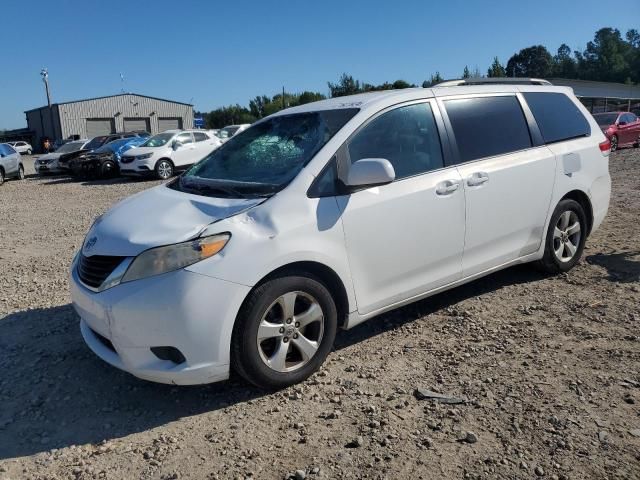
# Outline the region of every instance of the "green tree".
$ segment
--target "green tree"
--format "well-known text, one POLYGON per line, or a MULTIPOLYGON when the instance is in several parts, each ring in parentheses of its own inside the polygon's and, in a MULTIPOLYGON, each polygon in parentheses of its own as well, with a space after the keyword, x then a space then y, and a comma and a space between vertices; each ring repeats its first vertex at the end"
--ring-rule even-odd
POLYGON ((553 76, 563 78, 567 78, 571 79, 577 77, 577 64, 575 59, 573 58, 571 50, 569 46, 563 43, 558 49, 556 54, 553 58, 553 76))
POLYGON ((506 72, 504 66, 500 62, 497 56, 495 56, 492 65, 487 71, 487 75, 489 78, 493 78, 506 77, 506 72))
POLYGON ((465 79, 467 79, 471 77, 471 73, 468 67, 468 66, 465 65, 463 72, 462 78, 465 79))
POLYGON ((553 59, 551 55, 545 47, 541 45, 535 45, 521 50, 510 58, 507 64, 506 70, 507 76, 524 77, 534 77, 543 78, 551 76, 553 65, 553 59))
POLYGON ((238 104, 225 107, 219 108, 208 113, 205 118, 207 127, 210 128, 222 128, 227 125, 245 123, 253 123, 257 118, 251 114, 251 112, 246 108, 242 107, 238 104))
POLYGON ((303 91, 299 96, 297 104, 300 105, 317 101, 322 100, 326 98, 323 94, 317 92, 303 91))
POLYGON ((423 82, 422 85, 423 88, 428 88, 444 81, 444 80, 440 74, 441 73, 437 71, 435 74, 431 74, 430 79, 423 82))
POLYGON ((344 72, 337 83, 328 82, 328 86, 331 93, 331 97, 337 97, 359 93, 363 91, 359 81, 354 79, 351 75, 348 75, 344 72))
POLYGON ((629 60, 633 55, 629 51, 633 48, 632 43, 623 40, 619 30, 608 27, 600 29, 596 32, 593 41, 588 42, 586 49, 578 57, 578 69, 580 77, 585 79, 594 80, 616 82, 623 82, 634 75, 637 79, 637 72, 632 72, 629 60))

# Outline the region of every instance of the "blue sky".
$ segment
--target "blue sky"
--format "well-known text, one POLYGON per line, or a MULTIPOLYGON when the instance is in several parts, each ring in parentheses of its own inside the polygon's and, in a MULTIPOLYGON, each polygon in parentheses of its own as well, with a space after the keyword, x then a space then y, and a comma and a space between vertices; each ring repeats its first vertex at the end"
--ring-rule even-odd
POLYGON ((459 77, 465 65, 485 71, 496 54, 503 63, 517 50, 537 43, 547 46, 553 54, 563 41, 573 49, 583 49, 598 28, 611 25, 623 31, 640 25, 640 1, 625 1, 623 10, 599 0, 476 1, 451 0, 437 3, 424 0, 366 1, 228 1, 56 0, 2 0, 0 36, 4 62, 0 79, 0 129, 26 127, 23 111, 47 103, 39 71, 45 65, 49 70, 53 102, 119 93, 121 89, 120 72, 125 76, 124 90, 196 104, 196 109, 206 111, 231 103, 248 104, 249 99, 260 94, 274 95, 284 85, 288 91, 314 90, 327 94, 327 81, 335 81, 343 71, 372 84, 401 78, 418 84, 437 70, 446 78, 459 77))

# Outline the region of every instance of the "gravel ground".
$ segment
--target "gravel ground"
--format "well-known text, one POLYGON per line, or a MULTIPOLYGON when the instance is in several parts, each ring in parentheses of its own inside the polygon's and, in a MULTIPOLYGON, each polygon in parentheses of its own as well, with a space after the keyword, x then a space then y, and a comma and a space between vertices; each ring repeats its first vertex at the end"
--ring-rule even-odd
POLYGON ((640 149, 629 149, 611 155, 613 194, 609 215, 602 226, 588 241, 583 260, 569 274, 546 278, 527 266, 516 267, 377 318, 350 331, 341 332, 324 368, 304 384, 268 395, 237 381, 201 387, 172 387, 144 382, 105 365, 84 346, 68 296, 67 268, 92 220, 117 200, 155 184, 149 181, 72 182, 64 178, 28 178, 23 182, 11 181, 0 187, 0 479, 109 478, 197 479, 224 478, 527 478, 573 479, 640 478, 640 149), (421 398, 415 389, 435 391, 455 397, 446 403, 421 398))

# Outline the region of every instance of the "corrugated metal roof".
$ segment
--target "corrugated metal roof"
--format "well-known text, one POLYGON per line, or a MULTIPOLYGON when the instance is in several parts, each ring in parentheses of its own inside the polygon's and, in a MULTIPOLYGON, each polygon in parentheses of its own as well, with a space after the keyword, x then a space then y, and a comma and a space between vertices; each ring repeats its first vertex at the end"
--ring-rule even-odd
MULTIPOLYGON (((63 102, 53 103, 52 106, 69 104, 89 101, 116 97, 129 95, 134 96, 173 103, 189 106, 193 106, 193 104, 155 97, 130 92, 111 95, 76 100, 63 102)), ((46 108, 49 106, 42 106, 25 111, 24 113, 30 112, 46 108)))

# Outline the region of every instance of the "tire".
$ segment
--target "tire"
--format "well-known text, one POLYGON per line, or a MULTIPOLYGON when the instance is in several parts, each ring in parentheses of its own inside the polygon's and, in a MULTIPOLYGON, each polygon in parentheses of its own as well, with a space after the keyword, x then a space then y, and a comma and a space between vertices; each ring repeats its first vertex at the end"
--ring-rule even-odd
POLYGON ((337 311, 335 303, 328 289, 318 280, 305 274, 294 274, 269 280, 252 291, 239 311, 233 331, 231 345, 231 365, 233 370, 250 383, 267 390, 277 390, 305 380, 321 366, 332 348, 337 328, 337 311), (260 331, 263 336, 262 340, 257 339, 260 331))
POLYGON ((24 166, 21 164, 20 163, 18 173, 18 177, 16 177, 20 180, 24 180, 25 178, 24 166))
POLYGON ((171 161, 166 159, 161 159, 156 163, 155 170, 155 177, 161 180, 166 180, 172 177, 174 173, 174 169, 173 165, 171 161))
POLYGON ((110 178, 115 177, 118 170, 117 165, 112 161, 107 160, 100 167, 100 178, 110 178))
POLYGON ((1 167, 0 169, 0 184, 1 186, 4 182, 4 171, 1 167))
POLYGON ((633 145, 634 148, 636 148, 640 147, 640 134, 638 138, 636 141, 633 145))
POLYGON ((32 150, 28 149, 26 152, 27 155, 31 155, 32 154, 32 150))
POLYGON ((613 135, 610 140, 611 146, 611 152, 616 151, 618 148, 618 139, 617 135, 613 135))
POLYGON ((538 261, 538 267, 545 272, 555 274, 569 271, 577 264, 583 252, 587 234, 587 220, 583 207, 576 201, 569 199, 565 199, 558 204, 552 215, 545 241, 545 249, 543 258, 538 261))

